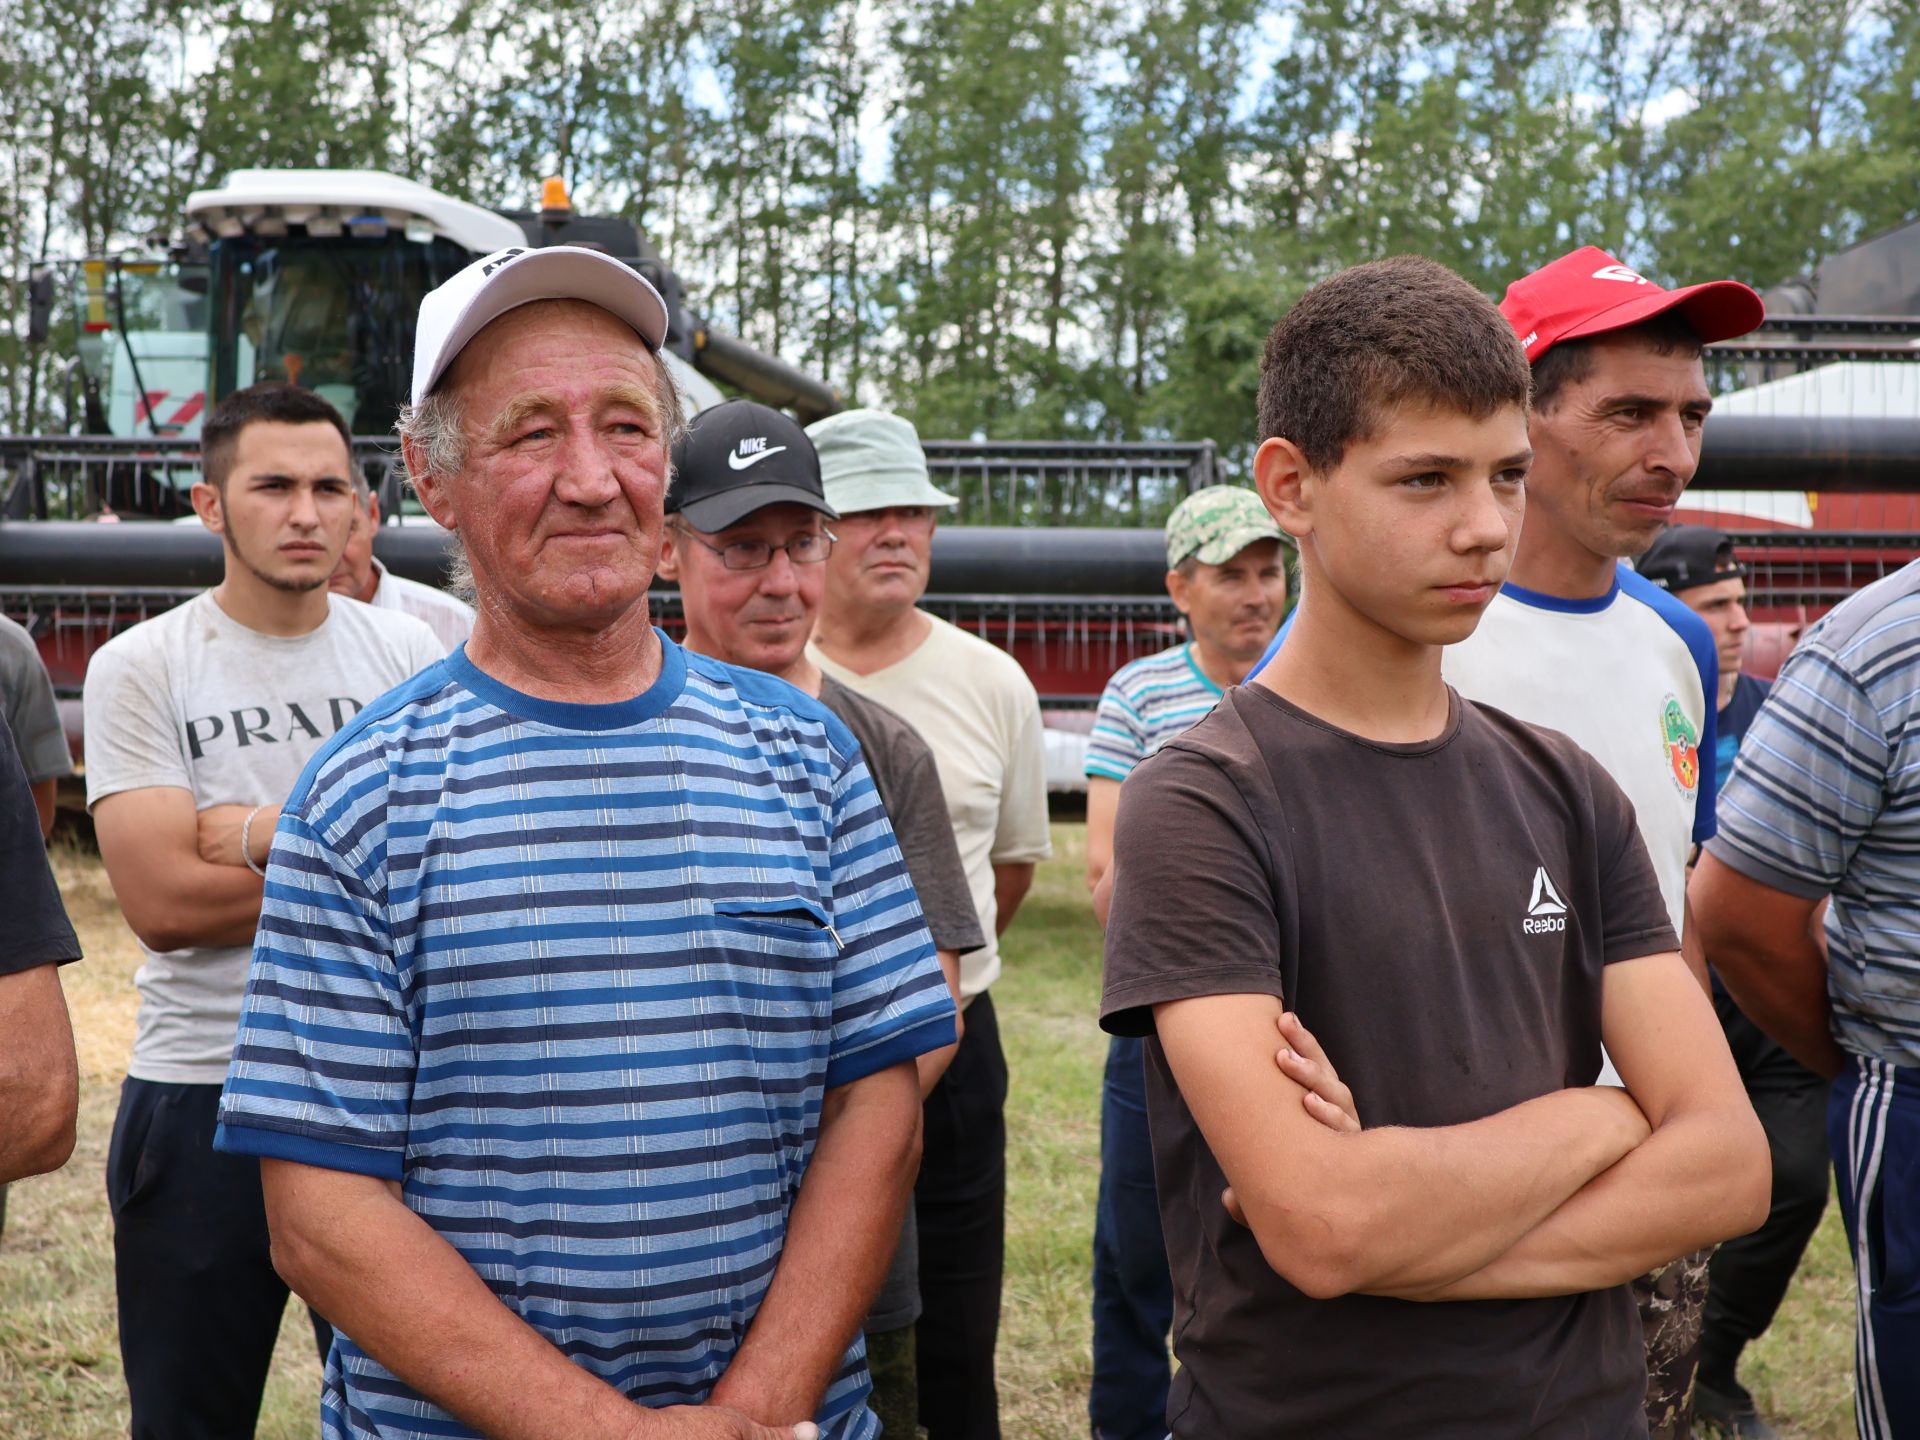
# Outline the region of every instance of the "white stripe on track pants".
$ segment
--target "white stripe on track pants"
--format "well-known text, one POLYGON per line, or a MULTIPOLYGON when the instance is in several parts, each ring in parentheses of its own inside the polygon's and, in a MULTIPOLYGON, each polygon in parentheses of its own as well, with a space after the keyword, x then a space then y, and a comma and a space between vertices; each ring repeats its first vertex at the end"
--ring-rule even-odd
POLYGON ((1829 1102, 1828 1129, 1835 1162, 1839 1196, 1856 1272, 1856 1422, 1861 1440, 1920 1440, 1920 1070, 1857 1057, 1835 1082, 1829 1102))

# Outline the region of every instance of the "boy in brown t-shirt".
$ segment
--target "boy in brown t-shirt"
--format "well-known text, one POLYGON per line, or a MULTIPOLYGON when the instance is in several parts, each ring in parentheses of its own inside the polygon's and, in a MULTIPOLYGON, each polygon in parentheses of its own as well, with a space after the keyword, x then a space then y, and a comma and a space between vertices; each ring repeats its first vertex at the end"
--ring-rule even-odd
POLYGON ((1110 1031, 1149 1035, 1149 1104, 1176 1306, 1171 1428, 1176 1440, 1644 1436, 1644 1360, 1628 1280, 1667 1259, 1756 1226, 1767 1212, 1768 1154, 1709 1005, 1683 963, 1628 802, 1601 768, 1567 738, 1460 699, 1440 678, 1440 647, 1468 636, 1505 576, 1525 506, 1528 370, 1516 337, 1489 301, 1438 264, 1403 257, 1347 271, 1309 291, 1268 337, 1255 479, 1268 510, 1299 541, 1305 594, 1288 643, 1256 683, 1231 690, 1213 714, 1137 769, 1121 795, 1102 1016, 1110 1031), (1595 1087, 1604 1042, 1627 1088, 1595 1087))

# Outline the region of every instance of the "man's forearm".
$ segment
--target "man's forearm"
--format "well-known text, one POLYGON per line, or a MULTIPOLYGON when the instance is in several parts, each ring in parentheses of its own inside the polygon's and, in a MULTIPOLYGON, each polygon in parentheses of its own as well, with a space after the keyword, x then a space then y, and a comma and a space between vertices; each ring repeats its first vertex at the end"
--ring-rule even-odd
POLYGON ((67 1162, 75 1143, 78 1082, 74 1042, 57 966, 49 964, 0 977, 0 1116, 0 1184, 59 1168, 67 1162))
POLYGON ((263 894, 263 879, 241 865, 211 864, 195 854, 172 854, 159 866, 138 856, 128 856, 121 868, 108 859, 108 869, 125 918, 136 935, 152 949, 164 951, 195 947, 251 945, 258 926, 263 894), (139 873, 129 874, 127 867, 139 867, 139 873))
POLYGON ((961 1004, 959 954, 954 951, 942 949, 935 953, 955 1009, 956 1037, 954 1043, 916 1057, 915 1063, 920 1097, 924 1102, 953 1062, 964 1034, 964 1011, 961 1004))
POLYGON ((50 837, 56 816, 58 779, 35 782, 30 786, 43 839, 50 837))
POLYGON ((1756 1150, 1764 1164, 1765 1147, 1733 1143, 1743 1128, 1758 1126, 1750 1111, 1745 1115, 1696 1114, 1664 1124, 1646 1143, 1595 1179, 1495 1261, 1454 1284, 1429 1291, 1387 1290, 1404 1298, 1429 1300, 1512 1299, 1580 1293, 1620 1285, 1681 1255, 1748 1232, 1764 1222, 1767 1208, 1751 1203, 1768 1188, 1749 1173, 1756 1150))
POLYGON ((1847 1058, 1832 1037, 1826 963, 1810 937, 1781 936, 1773 954, 1716 952, 1713 962, 1734 1001, 1751 1021, 1802 1064, 1827 1079, 1839 1074, 1847 1058))
POLYGON ((1087 812, 1085 828, 1086 862, 1085 873, 1089 895, 1097 893, 1103 880, 1112 867, 1113 855, 1113 839, 1120 783, 1108 777, 1090 776, 1087 787, 1087 812))
POLYGON ((1698 927, 1695 923, 1690 902, 1684 902, 1684 911, 1680 953, 1685 964, 1705 994, 1711 999, 1713 991, 1709 969, 1698 927))
POLYGON ((996 863, 992 866, 995 882, 996 914, 996 935, 1004 934, 1030 890, 1036 869, 1033 863, 1013 864, 996 863))
POLYGON ((896 1246, 918 1168, 921 1112, 914 1066, 904 1063, 828 1093, 817 1142, 790 1214, 781 1258, 766 1296, 736 1354, 712 1392, 711 1401, 733 1407, 766 1424, 789 1424, 811 1419, 881 1285, 896 1246))
POLYGON ((148 933, 135 929, 155 949, 250 946, 258 929, 263 895, 263 880, 245 867, 210 864, 197 858, 183 862, 169 877, 168 895, 156 898, 158 912, 148 933), (171 942, 163 946, 148 936, 151 932, 171 942))
POLYGON ((1711 850, 1699 862, 1689 884, 1689 903, 1698 917, 1706 954, 1732 997, 1749 1019, 1809 1069, 1830 1078, 1844 1068, 1846 1057, 1832 1037, 1824 936, 1817 931, 1825 903, 1788 895, 1732 869, 1711 850))
POLYGON ((182 948, 250 945, 259 921, 263 879, 247 868, 235 849, 230 863, 211 863, 200 850, 202 813, 194 811, 189 791, 162 785, 117 793, 100 799, 92 811, 101 856, 127 924, 149 948, 165 952, 182 948))
POLYGON ((391 1183, 268 1160, 262 1169, 276 1267, 294 1290, 367 1353, 408 1385, 479 1432, 499 1440, 614 1440, 648 1433, 632 1428, 647 1417, 639 1407, 578 1366, 504 1306, 459 1253, 406 1206, 391 1183))

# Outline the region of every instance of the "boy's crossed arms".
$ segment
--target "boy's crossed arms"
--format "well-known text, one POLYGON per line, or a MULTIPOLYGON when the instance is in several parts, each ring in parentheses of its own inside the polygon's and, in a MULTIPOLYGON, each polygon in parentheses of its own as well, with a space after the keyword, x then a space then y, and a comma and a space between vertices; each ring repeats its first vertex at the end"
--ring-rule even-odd
POLYGON ((1676 951, 1607 966, 1603 994, 1602 1038, 1626 1085, 1561 1089, 1461 1126, 1363 1128, 1350 1091, 1310 1031, 1271 994, 1220 994, 1155 1005, 1153 1022, 1175 1080, 1231 1186, 1222 1203, 1251 1230, 1272 1269, 1314 1299, 1359 1292, 1422 1301, 1531 1298, 1607 1289, 1719 1239, 1753 1229, 1766 1219, 1767 1177, 1746 1173, 1767 1162, 1757 1123, 1701 990, 1676 951))

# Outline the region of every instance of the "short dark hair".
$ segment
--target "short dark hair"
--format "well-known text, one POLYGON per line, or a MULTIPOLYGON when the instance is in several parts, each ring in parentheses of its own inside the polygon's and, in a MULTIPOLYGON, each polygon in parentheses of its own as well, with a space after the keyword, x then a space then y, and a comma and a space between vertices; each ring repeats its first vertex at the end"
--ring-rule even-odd
POLYGON ((208 415, 201 430, 201 460, 204 479, 222 490, 236 458, 239 435, 251 424, 266 422, 293 424, 328 423, 337 431, 346 447, 351 467, 353 436, 338 409, 318 393, 282 382, 262 382, 232 393, 219 402, 208 415))
POLYGON ((1484 418, 1507 404, 1527 407, 1530 378, 1523 349, 1510 325, 1489 299, 1452 271, 1424 257, 1400 256, 1352 267, 1310 288, 1273 328, 1265 343, 1258 396, 1259 439, 1285 437, 1300 449, 1310 466, 1323 470, 1337 464, 1352 443, 1370 437, 1386 408, 1414 400, 1484 418))
POLYGON ((1677 313, 1669 312, 1636 325, 1598 335, 1555 343, 1532 366, 1534 408, 1545 412, 1553 408, 1565 388, 1586 378, 1593 368, 1593 342, 1610 336, 1631 335, 1644 339, 1661 355, 1684 353, 1698 357, 1705 349, 1695 330, 1677 313))

